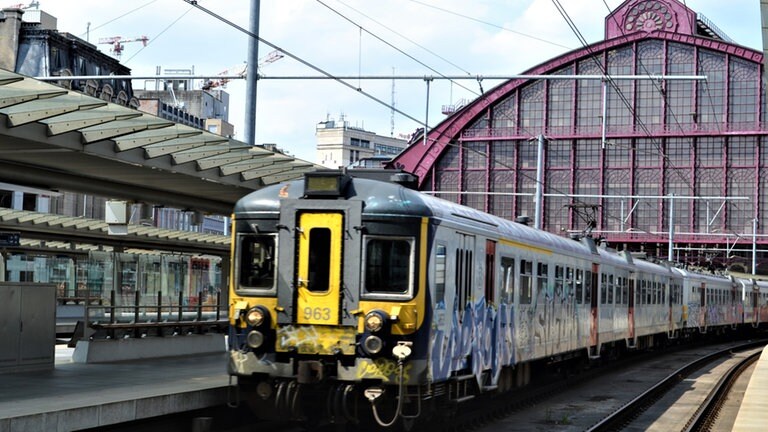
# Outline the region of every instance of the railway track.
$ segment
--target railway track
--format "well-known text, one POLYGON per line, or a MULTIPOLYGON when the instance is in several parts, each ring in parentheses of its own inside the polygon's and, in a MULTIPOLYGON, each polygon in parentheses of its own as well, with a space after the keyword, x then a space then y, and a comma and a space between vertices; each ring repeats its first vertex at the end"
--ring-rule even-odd
POLYGON ((766 341, 746 343, 740 346, 717 351, 687 364, 672 373, 652 387, 633 399, 587 430, 591 432, 599 432, 652 427, 661 427, 671 430, 681 430, 688 432, 707 430, 707 426, 713 424, 719 408, 725 400, 729 389, 735 380, 748 366, 758 358, 766 341), (701 384, 695 392, 691 387, 690 380, 698 377, 693 375, 707 366, 711 366, 707 371, 708 375, 720 376, 718 380, 710 385, 701 384), (686 411, 679 408, 673 409, 674 405, 697 406, 692 415, 685 422, 686 411), (683 428, 678 427, 682 420, 683 428))
MULTIPOLYGON (((471 403, 445 408, 448 415, 430 419, 425 423, 411 425, 411 430, 473 431, 478 432, 538 431, 547 432, 565 431, 647 430, 675 430, 696 431, 707 430, 707 424, 712 425, 729 387, 739 372, 745 370, 742 361, 761 351, 754 342, 746 344, 720 344, 716 346, 678 348, 660 352, 645 353, 576 374, 549 375, 549 379, 511 394, 487 398, 471 403), (686 403, 696 413, 683 417, 669 408, 679 402, 677 394, 690 393, 694 387, 707 387, 707 393, 694 403, 686 403), (664 420, 681 426, 667 427, 657 423, 665 414, 676 416, 674 420, 664 420), (693 381, 697 374, 710 376, 711 386, 693 381), (723 359, 730 354, 734 359, 723 359)), ((197 414, 213 417, 211 427, 199 430, 209 432, 242 432, 256 429, 289 432, 308 431, 327 431, 331 432, 364 430, 355 425, 300 425, 290 422, 267 422, 244 415, 237 421, 233 421, 231 409, 197 414)), ((174 429, 170 424, 180 425, 178 418, 157 429, 146 429, 166 432, 185 429, 174 429)), ((767 341, 756 343, 762 347, 767 341)), ((715 426, 712 430, 718 430, 723 426, 715 426)), ((188 425, 189 417, 183 422, 188 425)))
MULTIPOLYGON (((655 412, 651 408, 653 403, 647 402, 645 410, 638 410, 622 424, 609 425, 607 419, 620 417, 615 411, 627 410, 629 403, 667 379, 683 383, 682 393, 702 385, 692 382, 693 377, 681 378, 678 372, 685 366, 717 352, 722 356, 732 352, 745 358, 743 342, 699 346, 691 346, 645 354, 591 370, 573 377, 564 378, 552 385, 553 389, 546 386, 525 389, 522 402, 513 396, 492 401, 484 401, 480 406, 457 416, 450 430, 469 430, 479 432, 539 431, 544 432, 599 430, 620 430, 626 427, 626 422, 637 422, 640 415, 646 416, 642 421, 660 417, 659 412, 666 410, 657 404, 655 412)), ((699 373, 719 378, 724 372, 701 369, 699 373)), ((648 430, 648 426, 632 423, 632 430, 648 430)), ((682 426, 677 428, 663 428, 655 430, 681 430, 682 426)), ((683 426, 687 421, 689 417, 681 421, 683 426)), ((656 400, 662 399, 663 395, 657 395, 656 400)))
MULTIPOLYGON (((718 430, 717 425, 724 407, 731 394, 732 389, 737 382, 757 361, 760 357, 762 350, 756 350, 748 356, 740 361, 719 381, 717 386, 711 393, 706 403, 701 405, 695 416, 690 419, 688 426, 685 430, 686 432, 718 430)), ((735 417, 728 422, 732 425, 735 417)))

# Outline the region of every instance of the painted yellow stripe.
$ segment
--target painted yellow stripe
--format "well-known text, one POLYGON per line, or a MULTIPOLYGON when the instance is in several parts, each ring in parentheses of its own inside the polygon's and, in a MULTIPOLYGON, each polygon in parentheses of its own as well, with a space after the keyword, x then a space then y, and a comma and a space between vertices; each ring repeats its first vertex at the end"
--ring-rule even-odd
POLYGON ((523 243, 515 241, 503 239, 498 240, 502 244, 513 247, 526 250, 543 254, 548 255, 552 255, 553 252, 551 250, 535 246, 533 246, 523 243))
POLYGON ((229 321, 231 325, 235 324, 236 317, 234 313, 234 307, 237 301, 237 296, 235 293, 235 286, 237 282, 234 277, 235 252, 236 224, 235 213, 231 214, 231 242, 230 249, 229 276, 228 286, 229 298, 229 321))

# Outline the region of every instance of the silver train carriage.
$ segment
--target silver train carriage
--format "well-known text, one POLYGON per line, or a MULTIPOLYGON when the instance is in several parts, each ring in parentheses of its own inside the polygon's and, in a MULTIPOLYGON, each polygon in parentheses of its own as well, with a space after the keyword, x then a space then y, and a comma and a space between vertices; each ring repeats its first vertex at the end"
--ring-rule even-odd
POLYGON ((414 179, 403 172, 386 182, 369 179, 363 170, 307 173, 304 179, 266 187, 242 198, 234 208, 232 268, 230 298, 229 373, 237 378, 240 396, 262 417, 339 423, 373 421, 382 426, 428 417, 434 410, 490 392, 505 392, 529 384, 532 364, 539 360, 595 359, 615 350, 642 348, 695 333, 730 331, 740 325, 756 327, 765 321, 768 283, 700 274, 652 263, 602 248, 588 238, 579 241, 555 235, 418 192, 406 186, 414 179))

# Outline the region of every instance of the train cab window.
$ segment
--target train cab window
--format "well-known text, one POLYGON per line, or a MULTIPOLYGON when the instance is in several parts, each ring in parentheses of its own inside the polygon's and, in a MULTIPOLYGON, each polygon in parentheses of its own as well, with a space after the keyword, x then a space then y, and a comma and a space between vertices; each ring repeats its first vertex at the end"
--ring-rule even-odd
POLYGON ((501 262, 501 269, 500 269, 502 285, 502 302, 510 304, 514 303, 515 287, 515 260, 511 258, 502 257, 501 262))
POLYGON ((436 248, 435 257, 435 303, 444 302, 445 290, 446 260, 446 246, 437 244, 436 248))
POLYGON ((240 237, 239 244, 239 258, 238 262, 239 270, 239 283, 242 288, 273 289, 275 281, 275 243, 276 245, 275 236, 271 235, 245 235, 240 237))
POLYGON ((365 292, 372 294, 406 294, 410 292, 412 281, 412 273, 414 258, 413 238, 401 238, 366 236, 364 240, 365 248, 365 254, 363 267, 365 287, 365 292))
POLYGON ((520 304, 531 304, 533 295, 532 289, 533 281, 533 262, 525 260, 521 260, 520 277, 520 304))

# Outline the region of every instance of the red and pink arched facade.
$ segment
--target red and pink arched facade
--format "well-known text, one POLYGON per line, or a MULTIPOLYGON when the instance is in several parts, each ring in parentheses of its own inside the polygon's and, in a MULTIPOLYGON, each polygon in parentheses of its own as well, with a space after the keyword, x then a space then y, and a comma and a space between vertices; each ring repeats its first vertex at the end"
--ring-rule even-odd
POLYGON ((419 137, 389 165, 418 175, 421 190, 434 192, 439 196, 511 219, 524 215, 534 216, 537 151, 536 135, 545 135, 543 229, 560 233, 579 231, 586 227, 580 209, 594 209, 595 233, 614 246, 666 257, 670 214, 669 195, 678 197, 672 210, 676 258, 697 263, 713 261, 728 265, 738 262, 750 264, 753 220, 758 219, 757 249, 768 249, 768 204, 768 190, 763 191, 768 175, 768 130, 764 124, 763 53, 730 42, 710 22, 676 0, 627 0, 605 19, 605 40, 568 53, 524 72, 528 75, 705 75, 706 81, 621 80, 607 86, 604 98, 601 80, 512 79, 492 89, 428 131, 426 146, 419 137), (602 141, 604 109, 605 113, 605 146, 602 141))

